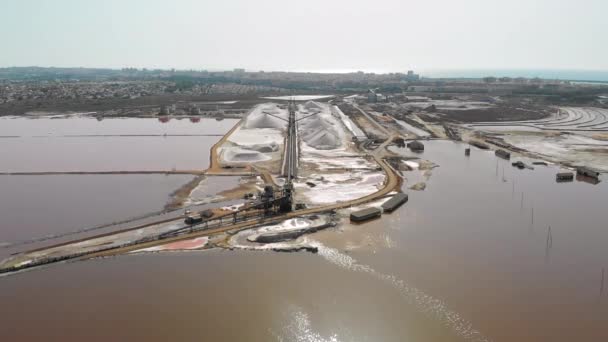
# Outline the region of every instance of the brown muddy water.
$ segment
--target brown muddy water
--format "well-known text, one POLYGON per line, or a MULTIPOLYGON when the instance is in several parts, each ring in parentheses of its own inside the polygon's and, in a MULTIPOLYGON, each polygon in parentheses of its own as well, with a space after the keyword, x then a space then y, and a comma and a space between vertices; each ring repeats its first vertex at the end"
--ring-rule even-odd
MULTIPOLYGON (((597 186, 582 182, 555 183, 555 175, 560 168, 539 166, 532 170, 520 170, 511 166, 510 162, 497 158, 490 152, 473 149, 469 158, 464 157, 464 145, 446 141, 425 142, 425 152, 419 156, 441 165, 433 170, 425 191, 409 191, 410 201, 396 212, 365 225, 343 227, 338 235, 324 232, 316 237, 337 250, 352 250, 351 256, 380 274, 392 276, 406 283, 407 288, 420 290, 426 295, 439 300, 488 339, 499 341, 608 341, 608 297, 605 284, 602 294, 602 268, 608 269, 608 226, 606 218, 608 187, 605 180, 597 186)), ((428 297, 416 304, 422 310, 430 309, 434 302, 428 297)), ((439 321, 449 320, 448 313, 434 312, 433 316, 439 321)), ((405 173, 416 182, 425 179, 417 172, 405 173)), ((394 148, 396 152, 412 156, 407 150, 394 148)), ((462 323, 446 325, 458 330, 462 323)))
POLYGON ((214 119, 204 118, 197 122, 193 122, 186 118, 179 120, 175 119, 165 122, 152 118, 107 118, 100 121, 91 117, 82 116, 80 117, 46 118, 6 117, 0 117, 0 136, 41 137, 49 137, 95 135, 170 135, 223 134, 231 129, 239 121, 235 119, 226 119, 219 121, 214 119))
MULTIPOLYGON (((409 191, 410 201, 393 213, 363 225, 345 224, 307 237, 320 245, 319 254, 227 251, 181 252, 123 256, 63 264, 0 278, 1 334, 8 340, 109 340, 314 341, 608 341, 608 284, 601 290, 601 270, 608 267, 608 230, 606 218, 607 180, 597 185, 581 182, 555 183, 556 167, 535 166, 535 170, 519 170, 489 152, 473 149, 469 158, 464 157, 465 145, 444 141, 425 142, 426 150, 420 156, 441 165, 433 170, 425 191, 409 191)), ((405 174, 416 182, 425 178, 416 171, 405 174)), ((409 155, 405 149, 394 150, 409 155)))
POLYGON ((74 171, 129 171, 206 169, 209 164, 209 148, 238 121, 233 119, 218 121, 211 119, 203 119, 194 123, 186 119, 163 123, 155 119, 106 119, 98 122, 95 118, 77 117, 53 119, 0 118, 0 134, 2 138, 0 146, 0 172, 74 171))
MULTIPOLYGON (((239 120, 204 119, 194 123, 188 119, 174 120, 164 123, 156 119, 117 118, 99 121, 91 117, 45 118, 0 118, 0 172, 87 171, 163 170, 178 169, 205 169, 209 162, 209 148, 239 120)), ((0 175, 0 257, 4 258, 16 252, 108 232, 175 216, 181 213, 161 213, 175 191, 194 177, 187 175, 54 175, 32 176, 0 175)), ((223 190, 234 188, 236 180, 224 179, 212 183, 223 190)), ((199 205, 194 209, 200 209, 205 205, 199 205)))
POLYGON ((84 228, 107 224, 162 210, 170 199, 170 194, 194 177, 187 175, 54 175, 50 176, 0 176, 0 243, 13 243, 52 235, 65 233, 84 228))
POLYGON ((361 273, 338 268, 318 256, 304 253, 276 254, 269 252, 243 252, 209 251, 205 252, 153 254, 121 257, 60 265, 0 279, 0 299, 3 304, 1 334, 8 340, 36 340, 40 339, 70 341, 90 340, 203 341, 405 341, 450 341, 450 334, 404 304, 399 294, 388 285, 361 273))

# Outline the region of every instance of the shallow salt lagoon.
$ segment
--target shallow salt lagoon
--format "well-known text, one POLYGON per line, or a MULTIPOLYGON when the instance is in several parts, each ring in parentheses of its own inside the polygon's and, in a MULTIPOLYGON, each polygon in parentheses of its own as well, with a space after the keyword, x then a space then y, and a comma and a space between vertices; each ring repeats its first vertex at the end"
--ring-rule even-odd
MULTIPOLYGON (((210 147, 239 120, 204 119, 194 123, 189 120, 174 120, 164 123, 155 119, 135 118, 98 120, 88 117, 73 117, 53 119, 20 118, 0 118, 0 135, 12 135, 18 138, 3 138, 0 146, 1 172, 82 171, 132 171, 190 169, 202 170, 208 166, 210 147)), ((138 223, 149 221, 145 216, 164 210, 174 191, 193 179, 190 175, 44 175, 30 176, 0 175, 0 182, 3 190, 0 194, 0 245, 14 245, 0 250, 0 257, 15 252, 128 227, 124 221, 136 219, 138 223), (17 244, 32 240, 36 242, 21 247, 17 244), (104 227, 114 222, 121 222, 118 226, 104 227), (77 235, 64 235, 79 231, 77 235)), ((221 180, 206 188, 213 190, 226 187, 235 182, 221 180)), ((208 198, 202 186, 196 193, 196 200, 208 198)))
MULTIPOLYGON (((520 170, 511 166, 510 162, 496 157, 492 151, 482 151, 472 146, 470 157, 464 157, 465 144, 448 141, 427 141, 423 154, 415 154, 406 149, 391 147, 391 151, 410 157, 420 157, 438 164, 427 181, 428 187, 423 191, 411 191, 406 188, 421 177, 419 170, 402 172, 406 178, 403 190, 409 194, 409 201, 391 214, 384 214, 380 219, 361 225, 343 224, 339 234, 329 231, 316 233, 312 238, 335 250, 347 250, 359 265, 396 280, 396 288, 404 283, 442 301, 446 307, 468 322, 491 341, 547 341, 604 340, 608 335, 606 328, 608 307, 599 303, 601 268, 606 268, 608 236, 605 221, 605 200, 608 196, 608 187, 604 175, 601 183, 594 185, 583 182, 556 183, 555 174, 560 171, 559 166, 535 166, 534 170, 520 170), (547 249, 547 233, 551 225, 552 245, 547 249)), ((421 307, 434 311, 433 300, 420 302, 421 307)), ((438 317, 448 312, 436 311, 438 317)))
POLYGON ((79 116, 71 117, 51 118, 5 117, 0 117, 0 136, 16 136, 31 137, 77 135, 139 135, 204 134, 217 134, 221 135, 231 129, 239 121, 235 119, 224 119, 220 121, 208 118, 202 118, 197 122, 193 122, 187 118, 179 119, 172 119, 166 122, 153 118, 106 118, 99 120, 93 117, 79 116))
POLYGON ((79 171, 162 171, 176 169, 206 169, 209 164, 209 151, 212 145, 239 120, 225 120, 203 119, 195 123, 188 120, 173 120, 163 123, 155 119, 137 118, 96 120, 92 118, 75 117, 56 119, 0 118, 0 135, 16 136, 12 138, 3 138, 0 147, 1 172, 79 171))
POLYGON ((0 299, 9 310, 0 311, 0 317, 7 326, 36 325, 37 329, 7 329, 4 336, 7 340, 50 340, 73 341, 92 339, 164 341, 171 340, 246 341, 424 341, 448 342, 459 341, 445 328, 417 312, 385 283, 367 275, 338 267, 321 256, 308 253, 275 253, 271 252, 210 250, 185 252, 136 254, 64 264, 0 279, 0 299), (236 316, 248 318, 236 323, 236 316), (44 284, 44 291, 40 291, 40 284, 44 284))
MULTIPOLYGON (((307 236, 305 242, 319 247, 318 254, 254 252, 215 250, 200 252, 134 255, 63 264, 3 278, 0 282, 0 299, 6 309, 0 316, 6 326, 36 325, 36 329, 7 329, 5 338, 15 340, 35 339, 80 340, 88 338, 166 340, 171 339, 323 341, 569 341, 602 341, 608 339, 605 293, 600 297, 601 268, 606 267, 608 237, 605 222, 605 200, 608 196, 606 179, 596 186, 582 182, 555 183, 556 166, 538 166, 533 170, 518 170, 491 152, 472 148, 470 157, 463 156, 466 145, 447 141, 428 141, 422 154, 414 154, 406 149, 391 148, 395 153, 423 158, 438 164, 425 191, 409 192, 410 200, 391 214, 361 225, 346 224, 307 236), (552 227, 552 246, 546 248, 548 226, 552 227), (234 316, 249 317, 235 326, 234 316)), ((420 176, 420 171, 404 172, 408 180, 420 176)))
POLYGON ((163 210, 165 205, 169 202, 171 193, 192 179, 192 176, 181 175, 52 175, 50 176, 0 176, 0 220, 0 242, 13 243, 62 234, 141 216, 145 214, 163 210))

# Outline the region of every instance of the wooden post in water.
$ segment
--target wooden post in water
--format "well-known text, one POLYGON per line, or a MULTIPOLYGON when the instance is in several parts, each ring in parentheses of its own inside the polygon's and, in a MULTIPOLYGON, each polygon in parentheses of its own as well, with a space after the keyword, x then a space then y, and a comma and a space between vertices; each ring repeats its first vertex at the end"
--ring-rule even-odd
POLYGON ((532 204, 531 213, 531 223, 533 227, 534 224, 534 208, 532 204))
POLYGON ((533 232, 534 228, 534 204, 532 200, 531 207, 531 213, 529 229, 528 233, 531 234, 533 232))
POLYGON ((602 297, 604 288, 605 273, 605 269, 603 267, 602 270, 601 280, 600 289, 600 298, 602 297))
POLYGON ((549 226, 547 233, 546 245, 545 258, 545 263, 548 263, 550 252, 550 250, 552 246, 552 241, 551 226, 549 226))
POLYGON ((513 180, 512 185, 512 197, 514 196, 515 188, 515 180, 513 180))

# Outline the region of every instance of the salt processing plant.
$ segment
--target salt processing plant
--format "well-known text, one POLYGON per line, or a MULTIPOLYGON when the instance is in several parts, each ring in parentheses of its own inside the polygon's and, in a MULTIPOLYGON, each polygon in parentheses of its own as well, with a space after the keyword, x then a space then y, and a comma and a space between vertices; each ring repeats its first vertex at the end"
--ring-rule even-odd
MULTIPOLYGON (((159 251, 183 245, 179 241, 198 241, 185 246, 207 247, 211 245, 235 248, 231 243, 232 239, 218 238, 235 232, 267 227, 269 223, 318 215, 330 215, 327 223, 299 225, 274 232, 269 228, 261 228, 271 231, 254 239, 249 238, 247 243, 262 246, 273 240, 292 240, 298 236, 336 225, 335 211, 393 197, 402 181, 400 176, 384 159, 385 148, 393 140, 387 139, 364 150, 359 146, 368 146, 367 141, 354 139, 364 135, 362 130, 336 106, 329 103, 290 99, 283 102, 270 102, 257 105, 223 137, 212 147, 210 168, 202 174, 211 177, 238 176, 251 179, 242 202, 233 208, 210 208, 199 212, 189 209, 182 215, 142 225, 113 234, 106 234, 71 243, 65 243, 15 255, 4 261, 3 272, 17 271, 54 262, 136 251, 159 251), (199 237, 210 237, 203 241, 199 237)), ((404 203, 407 197, 400 197, 390 203, 387 212, 404 203)), ((294 245, 294 250, 302 250, 301 246, 294 245)), ((290 250, 288 246, 280 250, 290 250)))
MULTIPOLYGON (((9 273, 61 261, 84 259, 115 254, 183 249, 229 248, 266 249, 281 251, 316 250, 301 241, 301 237, 320 230, 338 226, 347 218, 352 222, 364 222, 392 212, 407 202, 410 196, 400 190, 402 184, 412 182, 408 189, 423 192, 436 164, 424 158, 425 141, 443 138, 441 130, 453 139, 467 141, 470 145, 463 149, 467 158, 476 153, 470 146, 494 150, 495 156, 508 160, 514 155, 525 158, 534 156, 496 136, 470 131, 485 126, 461 125, 442 125, 419 119, 403 121, 380 115, 369 105, 362 104, 353 97, 322 96, 318 98, 290 96, 281 98, 268 98, 255 105, 224 135, 212 146, 209 155, 209 167, 205 170, 173 170, 172 173, 197 174, 199 178, 184 188, 170 215, 163 214, 153 221, 132 222, 132 227, 14 254, 2 262, 0 272, 9 273), (203 201, 195 199, 196 190, 209 179, 220 179, 225 177, 241 179, 234 187, 203 201), (403 172, 419 170, 424 177, 417 182, 409 181, 403 172), (405 147, 412 151, 408 154, 395 151, 405 147)), ((599 181, 599 173, 592 168, 581 166, 576 169, 579 180, 599 181)), ((555 175, 558 182, 572 180, 566 171, 555 175)), ((436 102, 435 107, 462 108, 450 102, 436 102)), ((512 164, 520 169, 533 168, 519 159, 512 164)), ((493 106, 465 102, 473 110, 493 106)), ((566 119, 552 119, 558 122, 578 122, 574 114, 566 119)), ((417 108, 411 101, 406 107, 417 108)), ((565 113, 578 113, 567 108, 565 113)), ((590 123, 602 120, 589 118, 590 123)), ((533 121, 538 126, 543 121, 533 121)))
MULTIPOLYGON (((299 260, 318 262, 305 278, 318 283, 318 268, 325 264, 376 279, 382 287, 393 288, 404 303, 414 303, 417 309, 459 336, 478 336, 478 330, 463 318, 474 318, 448 293, 434 292, 434 277, 423 283, 418 268, 438 267, 433 274, 450 274, 452 268, 468 276, 471 272, 432 262, 438 260, 453 260, 474 265, 506 250, 507 261, 527 254, 511 255, 523 242, 535 254, 534 239, 541 235, 544 265, 559 265, 568 226, 576 227, 577 234, 594 225, 580 224, 589 212, 597 209, 605 193, 601 132, 549 131, 545 133, 489 129, 442 119, 433 109, 463 116, 498 106, 460 101, 443 102, 417 97, 418 105, 393 98, 390 102, 368 103, 365 97, 328 96, 321 99, 308 97, 262 98, 250 105, 238 119, 170 114, 152 118, 111 118, 100 120, 90 114, 57 114, 50 117, 3 119, 4 135, 23 124, 31 138, 6 138, 4 144, 31 139, 41 151, 21 162, 16 156, 7 156, 12 166, 3 173, 6 182, 41 180, 49 184, 66 184, 57 190, 40 193, 69 195, 72 188, 96 195, 80 201, 64 218, 86 215, 80 225, 65 226, 62 221, 52 226, 54 215, 39 223, 49 234, 24 236, 23 240, 9 240, 3 249, 2 275, 8 281, 44 274, 61 274, 65 268, 84 266, 96 271, 110 263, 126 263, 125 274, 149 273, 149 269, 133 266, 132 261, 152 260, 154 270, 160 261, 188 258, 194 262, 184 266, 207 279, 218 279, 234 271, 216 267, 221 259, 252 260, 239 270, 248 286, 253 272, 270 278, 281 264, 300 272, 299 260), (167 183, 157 211, 137 211, 137 206, 154 198, 154 192, 131 191, 113 192, 108 201, 103 188, 128 188, 121 179, 130 179, 151 189, 167 183), (71 140, 85 146, 96 139, 120 144, 107 158, 98 153, 94 158, 71 147, 71 140), (525 149, 511 139, 543 139, 549 155, 525 149), (52 150, 66 150, 85 161, 75 166, 52 150), (88 190, 95 177, 109 177, 104 186, 88 190), (571 193, 577 193, 586 210, 576 212, 571 193), (270 258, 278 263, 265 269, 255 258, 270 258), (111 219, 90 220, 103 207, 111 219), (516 233, 521 239, 495 239, 516 233), (390 268, 372 263, 378 256, 390 268), (566 152, 560 146, 574 146, 576 150, 566 152), (40 138, 50 131, 58 138, 40 138), (54 157, 53 163, 47 162, 43 153, 54 157), (93 127, 90 135, 81 127, 93 127), (422 266, 417 257, 428 258, 422 266)), ((596 248, 600 238, 585 243, 585 251, 596 248)), ((40 211, 28 211, 25 221, 40 211)), ((584 269, 595 268, 582 262, 584 269)))

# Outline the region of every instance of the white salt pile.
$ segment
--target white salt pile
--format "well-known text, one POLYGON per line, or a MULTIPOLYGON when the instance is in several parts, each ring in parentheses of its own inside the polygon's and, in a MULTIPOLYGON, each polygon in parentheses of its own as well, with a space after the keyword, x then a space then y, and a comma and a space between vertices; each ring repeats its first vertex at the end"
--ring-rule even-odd
POLYGON ((344 131, 340 125, 339 120, 332 115, 328 106, 310 101, 301 107, 299 112, 302 119, 299 123, 299 130, 302 140, 308 145, 316 149, 325 150, 335 149, 341 147, 344 140, 344 131))
POLYGON ((281 147, 284 141, 284 132, 287 127, 287 123, 288 113, 286 108, 273 103, 266 103, 257 106, 248 114, 241 126, 234 131, 228 138, 226 143, 218 150, 220 158, 225 163, 241 165, 256 162, 260 162, 279 159, 281 155, 281 147))
POLYGON ((222 160, 226 162, 233 163, 248 163, 252 162, 267 161, 273 158, 269 155, 255 150, 245 149, 235 146, 231 146, 229 147, 222 147, 220 151, 220 155, 222 160))
POLYGON ((286 110, 277 106, 276 104, 265 104, 255 108, 247 117, 245 122, 242 128, 251 129, 269 128, 280 129, 285 129, 287 126, 287 122, 288 114, 286 110))

